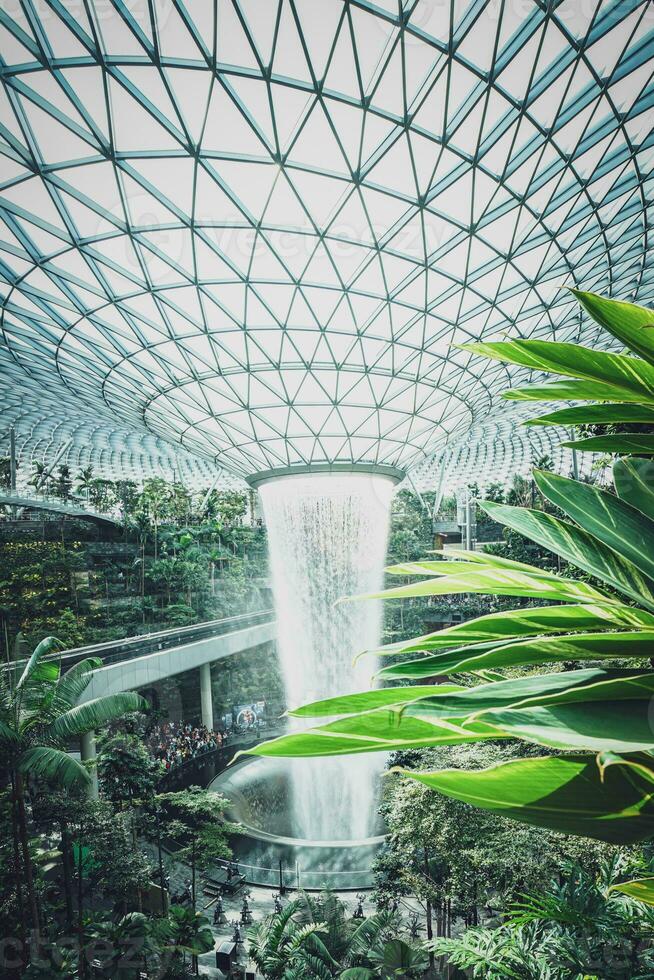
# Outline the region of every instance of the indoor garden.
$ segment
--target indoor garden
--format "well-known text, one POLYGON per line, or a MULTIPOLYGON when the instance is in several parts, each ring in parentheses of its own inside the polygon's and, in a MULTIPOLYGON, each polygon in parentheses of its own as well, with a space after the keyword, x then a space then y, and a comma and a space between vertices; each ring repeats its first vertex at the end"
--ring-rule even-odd
POLYGON ((0 978, 6 980, 464 980, 646 980, 654 977, 654 278, 650 256, 654 3, 648 0, 18 0, 0 5, 0 978))

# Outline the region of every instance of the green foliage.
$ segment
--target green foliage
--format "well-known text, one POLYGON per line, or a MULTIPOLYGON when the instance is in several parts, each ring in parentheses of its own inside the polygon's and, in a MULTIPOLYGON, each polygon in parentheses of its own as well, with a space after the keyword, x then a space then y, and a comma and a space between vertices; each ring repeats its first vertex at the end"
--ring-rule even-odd
POLYGON ((81 545, 75 544, 66 546, 59 542, 46 543, 13 541, 0 543, 0 603, 6 612, 4 617, 10 634, 23 630, 27 644, 36 645, 45 635, 56 634, 68 645, 75 646, 85 631, 85 617, 76 613, 80 600, 80 584, 78 576, 83 564, 81 545))
MULTIPOLYGON (((10 650, 18 632, 27 644, 34 646, 46 635, 57 635, 66 649, 154 630, 184 626, 262 607, 258 584, 265 571, 266 537, 263 528, 238 524, 247 510, 247 494, 233 492, 213 494, 214 507, 202 506, 206 493, 190 494, 182 487, 159 480, 147 482, 141 490, 133 481, 98 480, 91 467, 76 474, 73 491, 94 506, 120 516, 122 527, 96 527, 80 522, 31 522, 21 529, 21 540, 0 540, 0 579, 1 643, 8 637, 10 650), (58 540, 37 540, 52 533, 58 540), (84 540, 66 540, 70 532, 84 540)), ((70 476, 63 467, 43 485, 49 494, 66 499, 71 493, 70 476)), ((39 462, 32 483, 42 484, 48 469, 39 462)))
POLYGON ((287 904, 281 912, 270 916, 248 932, 250 957, 267 980, 328 980, 336 977, 340 980, 390 980, 395 977, 412 978, 422 975, 429 960, 423 951, 397 937, 399 923, 391 912, 380 912, 362 920, 350 918, 342 902, 329 892, 316 896, 304 894, 287 904))
POLYGON ((193 907, 195 907, 197 874, 214 867, 217 861, 231 858, 232 854, 227 842, 227 836, 232 828, 223 818, 228 802, 216 793, 191 786, 189 790, 157 795, 155 803, 160 809, 162 838, 170 843, 175 849, 177 858, 191 866, 193 907))
MULTIPOLYGON (((387 841, 375 868, 378 897, 385 900, 392 896, 413 895, 432 908, 434 932, 444 934, 450 929, 453 918, 462 918, 468 923, 476 922, 484 909, 516 898, 525 891, 538 888, 570 860, 581 860, 594 871, 608 847, 545 831, 539 831, 442 795, 433 793, 418 781, 404 779, 385 781, 382 810, 388 829, 387 841)), ((497 765, 510 760, 514 750, 511 745, 487 744, 397 754, 395 761, 414 770, 437 768, 445 763, 467 773, 480 765, 497 765)))
POLYGON ((179 963, 185 964, 188 956, 195 957, 214 949, 214 939, 207 919, 195 910, 180 906, 172 906, 167 918, 155 923, 154 933, 160 944, 162 954, 170 956, 172 960, 161 980, 178 976, 179 963))
POLYGON ((0 766, 3 770, 33 774, 67 785, 89 782, 90 777, 83 766, 62 750, 69 738, 96 729, 112 719, 145 706, 144 699, 131 692, 100 698, 78 705, 79 698, 90 682, 93 669, 99 665, 99 661, 90 660, 82 661, 62 676, 58 660, 45 658, 60 646, 55 638, 50 637, 40 643, 26 664, 0 673, 0 766))
POLYGON ((552 881, 536 894, 528 894, 506 911, 504 924, 497 928, 469 928, 460 938, 437 938, 428 946, 437 954, 445 957, 453 965, 470 972, 472 977, 507 978, 514 980, 530 980, 534 977, 567 980, 592 977, 616 980, 644 980, 652 975, 654 964, 654 918, 648 908, 621 896, 609 884, 616 874, 616 866, 609 864, 592 875, 579 865, 571 865, 565 874, 552 881))
POLYGON ((116 803, 130 803, 151 799, 165 770, 163 764, 153 759, 150 753, 137 735, 117 733, 102 743, 98 764, 98 774, 102 795, 116 803))
POLYGON ((654 878, 648 877, 620 883, 613 885, 612 889, 648 905, 654 906, 654 878))

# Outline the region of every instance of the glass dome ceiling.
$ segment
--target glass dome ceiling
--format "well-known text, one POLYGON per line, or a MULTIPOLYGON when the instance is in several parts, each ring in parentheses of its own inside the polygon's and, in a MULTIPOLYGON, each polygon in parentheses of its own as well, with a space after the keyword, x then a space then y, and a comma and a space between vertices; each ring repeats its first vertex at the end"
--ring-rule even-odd
POLYGON ((519 372, 475 359, 451 345, 504 334, 594 342, 596 333, 560 285, 573 285, 648 304, 654 288, 648 255, 648 187, 654 144, 651 130, 654 8, 650 0, 506 0, 160 0, 134 2, 23 0, 0 12, 0 154, 1 407, 26 456, 53 452, 67 442, 69 460, 111 465, 126 473, 179 466, 203 479, 219 466, 238 477, 273 468, 329 462, 386 464, 429 475, 447 444, 450 463, 490 471, 524 464, 526 452, 558 452, 553 434, 515 435, 522 408, 496 402, 519 372))

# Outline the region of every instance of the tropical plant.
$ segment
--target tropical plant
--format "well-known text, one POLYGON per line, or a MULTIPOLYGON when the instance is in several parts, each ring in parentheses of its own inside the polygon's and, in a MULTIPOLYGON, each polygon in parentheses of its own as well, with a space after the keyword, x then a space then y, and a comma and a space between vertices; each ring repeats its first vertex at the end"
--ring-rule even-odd
POLYGON ((228 801, 216 793, 193 786, 187 790, 157 795, 155 805, 160 808, 162 835, 177 849, 176 853, 178 858, 188 864, 191 870, 191 884, 192 908, 196 908, 197 875, 215 865, 216 861, 231 858, 232 853, 226 841, 230 826, 223 820, 228 801))
POLYGON ((330 980, 333 976, 343 980, 389 980, 396 977, 409 978, 423 973, 430 960, 424 951, 397 937, 399 923, 394 913, 385 910, 360 920, 351 917, 345 905, 332 893, 326 892, 314 897, 304 893, 287 905, 281 912, 269 917, 249 931, 250 955, 267 980, 330 980))
POLYGON ((296 919, 302 908, 302 901, 297 899, 288 903, 278 914, 269 917, 248 931, 249 955, 266 980, 294 980, 299 977, 308 980, 324 980, 332 976, 331 967, 335 964, 322 938, 326 930, 326 924, 313 922, 302 925, 296 919))
MULTIPOLYGON (((411 657, 378 671, 381 681, 404 684, 309 704, 292 713, 301 718, 341 717, 305 732, 295 732, 251 750, 253 754, 273 756, 315 756, 406 749, 486 740, 519 739, 541 746, 541 753, 477 771, 441 769, 430 772, 405 771, 405 775, 449 796, 528 823, 611 842, 628 843, 654 836, 654 729, 650 720, 654 677, 649 659, 654 651, 654 478, 649 458, 619 458, 614 465, 615 492, 541 470, 533 475, 539 491, 562 515, 486 501, 482 508, 496 521, 538 543, 586 574, 586 579, 558 574, 495 555, 462 551, 424 561, 391 566, 389 574, 414 575, 417 581, 366 598, 396 598, 470 593, 525 597, 544 604, 487 616, 374 652, 411 657), (573 662, 575 670, 517 673, 522 669, 573 662), (456 674, 474 682, 470 688, 450 682, 456 674), (451 679, 448 683, 434 684, 434 676, 451 679)), ((467 345, 467 349, 534 370, 566 375, 563 380, 529 385, 507 394, 510 398, 598 402, 538 417, 534 423, 573 425, 581 421, 654 421, 654 348, 653 315, 649 310, 585 293, 575 293, 589 314, 633 353, 600 352, 571 344, 525 340, 467 345)), ((622 434, 573 442, 576 449, 654 454, 654 436, 622 434)))
MULTIPOLYGON (((0 672, 0 769, 10 780, 13 793, 13 816, 17 849, 20 853, 32 928, 38 935, 40 928, 40 918, 35 889, 33 862, 30 852, 26 806, 26 779, 41 780, 65 787, 88 784, 91 777, 86 767, 64 750, 69 740, 91 731, 124 714, 146 706, 144 700, 135 693, 128 692, 95 699, 79 704, 79 700, 90 682, 93 670, 102 665, 100 660, 92 659, 83 660, 62 675, 59 660, 48 657, 58 646, 58 640, 49 636, 38 645, 25 665, 9 665, 0 672)), ((22 886, 17 876, 17 888, 21 891, 22 886)), ((22 906, 22 894, 17 901, 22 906)))
POLYGON ((62 500, 67 501, 71 496, 73 483, 69 466, 65 464, 58 466, 56 476, 52 480, 52 490, 54 494, 62 500))
POLYGON ((95 483, 95 479, 93 467, 90 465, 80 470, 75 479, 77 492, 84 494, 87 501, 89 501, 90 495, 95 483))
POLYGON ((153 931, 151 922, 145 914, 131 911, 117 920, 107 917, 96 917, 89 930, 94 956, 94 974, 97 980, 138 980, 143 974, 148 955, 156 947, 152 941, 153 931))
MULTIPOLYGON (((603 844, 523 825, 431 791, 415 780, 387 779, 384 783, 381 810, 387 830, 386 843, 380 851, 374 867, 377 897, 386 904, 406 895, 418 901, 423 909, 427 938, 450 935, 455 921, 475 926, 488 915, 490 909, 497 909, 527 891, 534 892, 574 860, 593 873, 611 848, 603 844)), ((458 769, 480 769, 515 757, 517 747, 532 755, 538 749, 529 745, 519 746, 505 741, 500 743, 468 744, 398 753, 392 762, 413 769, 435 769, 445 765, 458 769)), ((641 869, 645 873, 650 869, 648 864, 641 869)))
POLYGON ((370 973, 371 980, 391 980, 391 978, 401 978, 409 980, 423 975, 429 964, 429 958, 425 951, 400 938, 391 938, 370 949, 368 958, 372 966, 370 973))
POLYGON ((536 894, 525 895, 505 912, 503 924, 495 928, 474 928, 455 938, 439 938, 427 945, 437 955, 446 957, 452 965, 471 971, 472 977, 511 978, 530 980, 535 976, 563 980, 592 976, 622 980, 650 977, 653 965, 654 914, 646 907, 617 893, 611 883, 620 872, 616 863, 608 863, 594 877, 578 866, 571 865, 562 877, 549 883, 536 894))
POLYGON ((49 474, 45 463, 36 461, 33 465, 34 471, 28 483, 37 490, 41 489, 41 490, 45 489, 49 474))
POLYGON ((214 949, 214 938, 207 919, 194 909, 173 905, 167 918, 159 921, 153 925, 153 933, 159 942, 162 956, 168 960, 166 970, 161 974, 162 980, 167 980, 186 975, 185 966, 189 955, 194 963, 198 956, 214 949))
POLYGON ((11 457, 4 456, 0 458, 0 488, 9 489, 11 485, 12 473, 12 466, 11 457))
MULTIPOLYGON (((468 976, 485 980, 532 980, 536 977, 542 980, 572 980, 573 976, 567 971, 563 973, 553 965, 550 959, 552 948, 550 935, 544 939, 540 931, 534 927, 488 929, 479 927, 466 930, 461 937, 436 939, 428 946, 435 954, 446 957, 453 966, 465 971, 468 976)), ((587 976, 584 980, 598 980, 587 976)))

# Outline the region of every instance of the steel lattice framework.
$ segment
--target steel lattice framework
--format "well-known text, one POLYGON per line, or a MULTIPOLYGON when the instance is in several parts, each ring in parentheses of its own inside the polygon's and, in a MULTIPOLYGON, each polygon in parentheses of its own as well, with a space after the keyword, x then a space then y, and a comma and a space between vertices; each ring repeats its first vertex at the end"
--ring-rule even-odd
POLYGON ((550 432, 516 436, 520 405, 498 407, 497 395, 520 375, 482 362, 452 345, 502 334, 604 343, 560 286, 573 285, 649 304, 654 282, 648 250, 652 156, 654 9, 651 0, 252 0, 19 0, 0 9, 2 183, 0 187, 2 317, 0 406, 26 456, 53 453, 64 438, 70 441, 69 459, 128 473, 181 469, 201 482, 217 465, 240 477, 266 469, 328 462, 388 464, 429 476, 445 444, 458 467, 491 472, 524 466, 530 451, 566 460, 550 432))

